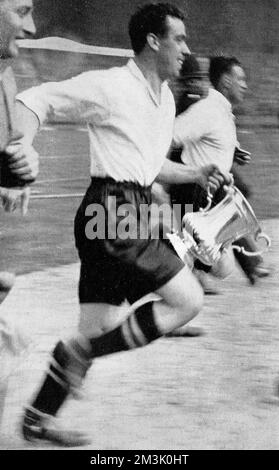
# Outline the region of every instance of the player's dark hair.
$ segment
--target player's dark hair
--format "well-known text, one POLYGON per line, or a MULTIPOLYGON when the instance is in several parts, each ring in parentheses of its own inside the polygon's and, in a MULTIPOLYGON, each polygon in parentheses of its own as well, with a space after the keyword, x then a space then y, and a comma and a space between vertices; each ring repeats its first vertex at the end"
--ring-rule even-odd
POLYGON ((168 29, 166 22, 166 17, 169 16, 177 18, 184 21, 184 15, 176 6, 166 3, 150 3, 140 7, 139 7, 130 20, 129 25, 129 33, 131 44, 135 54, 139 54, 145 47, 147 35, 151 33, 164 38, 167 35, 168 29))
POLYGON ((223 74, 228 73, 230 73, 233 67, 236 66, 242 66, 239 60, 235 57, 218 56, 210 57, 209 76, 210 80, 213 86, 216 88, 218 87, 220 80, 223 74))

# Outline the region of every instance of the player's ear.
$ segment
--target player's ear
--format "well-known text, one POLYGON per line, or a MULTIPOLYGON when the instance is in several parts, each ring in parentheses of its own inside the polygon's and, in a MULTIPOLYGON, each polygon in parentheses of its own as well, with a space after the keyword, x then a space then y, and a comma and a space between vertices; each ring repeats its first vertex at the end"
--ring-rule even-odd
POLYGON ((222 88, 227 90, 231 87, 232 81, 231 77, 229 73, 224 73, 221 78, 220 81, 220 85, 221 83, 222 88))
POLYGON ((157 52, 159 50, 160 44, 159 38, 153 33, 149 33, 146 38, 147 43, 151 49, 157 52))

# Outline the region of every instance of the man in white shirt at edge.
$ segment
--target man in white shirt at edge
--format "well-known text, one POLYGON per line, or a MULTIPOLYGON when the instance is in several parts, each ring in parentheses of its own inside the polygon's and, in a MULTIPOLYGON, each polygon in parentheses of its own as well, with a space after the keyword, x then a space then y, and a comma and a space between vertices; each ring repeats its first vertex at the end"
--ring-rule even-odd
MULTIPOLYGON (((32 0, 0 0, 0 85, 1 90, 0 155, 0 198, 5 211, 12 212, 19 206, 23 215, 27 212, 30 188, 26 185, 34 180, 38 172, 38 156, 33 148, 25 148, 25 153, 22 152, 22 147, 18 143, 11 145, 16 133, 15 111, 14 113, 15 104, 16 84, 12 69, 10 65, 10 59, 18 57, 18 51, 17 40, 35 34, 35 27, 32 16, 32 9, 33 5, 32 0)), ((0 303, 5 299, 14 282, 14 274, 6 272, 0 272, 0 303)))
POLYGON ((85 213, 93 202, 104 207, 106 227, 110 231, 109 217, 112 210, 108 196, 115 196, 117 206, 127 202, 138 210, 141 204, 151 204, 151 184, 159 174, 162 181, 187 183, 193 180, 205 188, 209 183, 213 190, 230 180, 210 165, 202 169, 188 171, 186 167, 166 160, 166 155, 171 144, 175 109, 173 97, 167 85, 166 80, 179 74, 184 56, 188 51, 183 14, 174 6, 163 3, 145 5, 137 10, 130 20, 129 31, 135 58, 125 66, 104 71, 88 72, 61 83, 44 84, 19 95, 19 112, 25 124, 22 129, 25 143, 30 145, 40 125, 46 117, 50 116, 87 122, 89 132, 92 182, 77 213, 75 221, 75 239, 81 261, 81 269, 79 287, 80 315, 79 332, 68 341, 59 341, 52 354, 52 359, 41 388, 25 412, 22 429, 24 438, 30 440, 46 440, 64 445, 78 446, 87 443, 87 437, 75 431, 52 428, 49 419, 55 416, 71 392, 78 388, 93 360, 99 357, 143 346, 191 320, 203 306, 203 294, 200 285, 190 270, 176 255, 165 241, 152 238, 149 232, 147 239, 141 239, 138 230, 136 239, 120 239, 119 235, 102 239, 89 239, 86 228, 89 217, 85 213), (156 292, 161 300, 147 303, 135 309, 125 321, 117 322, 117 310, 126 298, 131 305, 150 292, 156 292))
MULTIPOLYGON (((35 178, 38 172, 38 156, 32 147, 25 147, 24 151, 19 143, 13 144, 16 129, 14 129, 15 119, 15 105, 16 83, 10 64, 10 59, 16 59, 18 52, 17 40, 35 34, 35 27, 32 15, 33 4, 32 0, 0 0, 0 125, 0 197, 5 211, 9 212, 13 211, 19 207, 24 215, 27 211, 30 191, 28 186, 35 178)), ((14 356, 19 354, 26 345, 20 332, 8 316, 0 309, 0 425, 8 386, 8 378, 14 367, 14 356)), ((0 272, 0 304, 6 298, 14 283, 14 274, 7 272, 0 272)))
MULTIPOLYGON (((174 132, 174 145, 183 147, 181 160, 188 168, 200 168, 205 164, 215 163, 222 172, 231 172, 234 160, 235 149, 239 147, 236 131, 235 118, 232 110, 243 101, 247 88, 246 75, 240 62, 234 57, 217 56, 210 59, 209 78, 214 88, 210 88, 207 97, 194 104, 176 118, 174 132)), ((235 256, 249 281, 254 284, 257 278, 268 275, 269 271, 263 264, 262 256, 248 257, 241 253, 235 252, 235 256)), ((178 186, 172 188, 172 203, 193 203, 196 210, 201 206, 207 205, 204 190, 197 188, 194 192, 191 184, 187 196, 187 188, 183 189, 178 186), (188 197, 195 199, 190 201, 188 197)), ((239 246, 243 246, 248 251, 258 251, 252 237, 247 236, 236 242, 239 246)), ((215 194, 215 202, 223 198, 224 193, 222 189, 215 194)), ((236 186, 241 183, 240 190, 247 189, 236 173, 236 186)), ((249 163, 249 158, 244 163, 249 163)))

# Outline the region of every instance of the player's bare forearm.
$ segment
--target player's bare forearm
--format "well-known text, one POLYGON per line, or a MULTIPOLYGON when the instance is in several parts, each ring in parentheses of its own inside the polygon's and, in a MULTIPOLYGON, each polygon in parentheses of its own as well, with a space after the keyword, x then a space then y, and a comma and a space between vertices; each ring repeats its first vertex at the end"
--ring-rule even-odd
POLYGON ((198 183, 198 173, 195 169, 189 168, 183 164, 177 163, 170 160, 166 159, 164 163, 158 176, 157 175, 156 181, 161 183, 178 184, 198 183))
POLYGON ((224 184, 230 184, 231 180, 231 176, 229 174, 225 174, 220 171, 216 165, 212 164, 207 165, 200 168, 192 168, 183 164, 173 162, 167 159, 164 164, 156 180, 157 181, 162 183, 177 184, 181 184, 196 183, 205 189, 209 189, 213 193, 224 184))
POLYGON ((28 108, 20 101, 16 101, 16 107, 17 129, 20 135, 22 134, 21 140, 28 144, 32 144, 35 136, 39 128, 40 124, 38 118, 35 113, 28 108))

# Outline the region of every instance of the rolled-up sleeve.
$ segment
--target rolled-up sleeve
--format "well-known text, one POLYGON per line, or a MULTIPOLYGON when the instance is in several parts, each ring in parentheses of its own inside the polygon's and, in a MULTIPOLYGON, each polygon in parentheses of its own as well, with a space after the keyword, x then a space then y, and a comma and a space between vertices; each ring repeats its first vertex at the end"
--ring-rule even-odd
POLYGON ((106 76, 102 77, 102 72, 95 71, 83 73, 73 78, 59 82, 53 82, 45 83, 39 86, 31 88, 17 95, 17 100, 21 102, 28 108, 36 114, 41 125, 47 119, 65 122, 92 122, 101 121, 107 118, 109 111, 109 107, 104 89, 106 85, 106 76))

